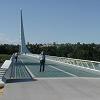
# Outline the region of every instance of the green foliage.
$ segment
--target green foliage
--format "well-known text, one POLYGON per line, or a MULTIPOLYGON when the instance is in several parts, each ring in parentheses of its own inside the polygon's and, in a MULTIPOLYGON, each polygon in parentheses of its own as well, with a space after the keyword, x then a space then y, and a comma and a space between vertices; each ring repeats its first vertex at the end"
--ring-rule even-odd
POLYGON ((5 45, 0 45, 0 54, 12 54, 19 51, 19 45, 13 45, 3 44, 5 45))
POLYGON ((0 63, 2 63, 6 60, 9 60, 11 56, 12 55, 4 54, 0 54, 0 63))
MULTIPOLYGON (((78 42, 77 44, 72 44, 68 43, 62 44, 56 44, 55 42, 52 44, 29 44, 28 42, 27 46, 30 52, 36 54, 40 54, 40 53, 43 49, 47 55, 56 56, 62 57, 66 57, 80 59, 91 60, 100 61, 100 44, 93 44, 95 43, 87 44, 82 43, 84 44, 82 44, 78 42)), ((19 50, 19 45, 13 45, 3 44, 5 45, 0 45, 0 54, 13 54, 14 52, 18 52, 19 50)))

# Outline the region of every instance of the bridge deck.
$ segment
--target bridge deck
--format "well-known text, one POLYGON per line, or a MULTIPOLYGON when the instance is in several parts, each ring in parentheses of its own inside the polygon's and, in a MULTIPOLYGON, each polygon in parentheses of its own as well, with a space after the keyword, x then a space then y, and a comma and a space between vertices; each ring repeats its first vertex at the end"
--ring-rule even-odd
POLYGON ((18 62, 14 64, 15 68, 14 66, 14 71, 12 72, 16 73, 11 75, 15 75, 15 78, 22 78, 20 77, 24 78, 28 78, 30 77, 28 72, 27 71, 25 67, 27 67, 31 73, 31 74, 37 78, 46 77, 53 77, 51 78, 56 77, 100 77, 100 74, 97 74, 90 71, 89 72, 87 71, 81 70, 75 67, 73 68, 74 67, 70 67, 73 65, 69 65, 59 64, 55 62, 55 63, 50 61, 46 61, 45 70, 45 72, 39 72, 39 66, 40 68, 39 59, 32 57, 30 57, 26 55, 22 55, 20 56, 19 57, 18 62))
POLYGON ((45 72, 39 72, 39 61, 37 58, 26 56, 28 55, 20 55, 17 63, 13 63, 12 70, 12 78, 15 79, 30 79, 31 77, 32 76, 36 78, 38 80, 29 82, 23 82, 7 83, 4 89, 4 92, 1 97, 0 95, 0 100, 34 100, 68 100, 66 99, 73 100, 99 100, 100 96, 100 90, 99 92, 100 86, 100 78, 96 78, 96 77, 100 77, 100 75, 89 71, 89 72, 84 71, 77 68, 72 68, 71 65, 59 64, 55 62, 50 61, 46 61, 46 68, 45 72), (89 77, 87 78, 80 78, 82 77, 89 77), (89 78, 90 77, 92 78, 89 78))
POLYGON ((17 62, 13 62, 10 67, 11 72, 10 77, 12 79, 31 79, 32 78, 25 67, 25 66, 21 61, 19 58, 17 62))

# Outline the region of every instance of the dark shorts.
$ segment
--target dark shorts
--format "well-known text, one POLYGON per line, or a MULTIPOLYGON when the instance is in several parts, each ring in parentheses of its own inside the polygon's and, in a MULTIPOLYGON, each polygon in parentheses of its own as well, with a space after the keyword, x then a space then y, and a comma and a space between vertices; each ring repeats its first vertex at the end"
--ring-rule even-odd
POLYGON ((40 63, 43 64, 45 63, 45 60, 40 60, 40 63))

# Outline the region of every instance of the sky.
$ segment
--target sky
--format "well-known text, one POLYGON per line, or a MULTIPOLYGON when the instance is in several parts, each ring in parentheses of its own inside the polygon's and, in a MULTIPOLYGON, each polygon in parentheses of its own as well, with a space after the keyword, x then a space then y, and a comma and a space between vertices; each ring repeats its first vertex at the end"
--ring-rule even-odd
POLYGON ((0 0, 0 43, 12 43, 16 44, 20 43, 20 8, 22 8, 23 12, 23 18, 25 35, 26 43, 28 42, 33 43, 50 43, 54 42, 59 43, 75 43, 79 42, 84 43, 100 43, 100 0, 0 0))

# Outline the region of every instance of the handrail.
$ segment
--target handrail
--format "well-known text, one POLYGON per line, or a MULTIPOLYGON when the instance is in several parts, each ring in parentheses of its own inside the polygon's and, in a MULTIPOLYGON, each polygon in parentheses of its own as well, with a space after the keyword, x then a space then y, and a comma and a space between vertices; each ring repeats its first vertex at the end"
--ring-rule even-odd
MULTIPOLYGON (((49 55, 46 55, 46 57, 47 59, 54 60, 54 61, 59 61, 70 65, 76 65, 76 66, 79 66, 83 68, 86 68, 86 69, 92 69, 97 71, 97 70, 100 71, 98 68, 99 68, 99 64, 100 64, 100 62, 97 61, 83 60, 82 59, 74 59, 75 58, 57 57, 57 56, 49 56, 49 55), (75 64, 75 61, 77 61, 78 63, 75 64), (71 63, 71 61, 73 61, 73 63, 71 63), (86 65, 83 64, 86 63, 86 65), (81 65, 78 64, 80 63, 81 65), (97 66, 95 64, 97 64, 97 66), (89 64, 89 63, 91 63, 89 64), (69 63, 70 62, 70 63, 69 63)), ((26 54, 30 56, 32 56, 37 58, 39 58, 39 55, 38 54, 26 54)))

